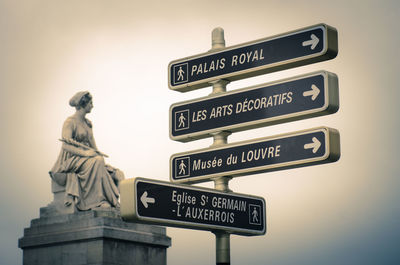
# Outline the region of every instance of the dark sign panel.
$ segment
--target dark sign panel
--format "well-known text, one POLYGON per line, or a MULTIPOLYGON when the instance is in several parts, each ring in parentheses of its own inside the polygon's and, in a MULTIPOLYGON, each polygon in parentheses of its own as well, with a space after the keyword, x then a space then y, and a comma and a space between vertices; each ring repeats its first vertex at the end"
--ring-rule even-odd
POLYGON ((235 46, 229 47, 219 51, 206 53, 174 61, 170 63, 168 68, 169 74, 169 85, 170 89, 184 92, 204 87, 209 86, 211 82, 220 79, 232 81, 267 73, 331 59, 336 57, 338 49, 337 32, 334 28, 324 24, 314 26, 276 36, 250 42, 235 46))
POLYGON ((219 147, 210 148, 173 155, 170 160, 170 178, 172 182, 193 183, 208 181, 215 177, 224 176, 234 177, 265 172, 332 162, 337 161, 340 156, 340 146, 339 133, 337 130, 325 127, 283 135, 263 138, 226 145, 219 147))
POLYGON ((184 142, 204 138, 218 131, 226 131, 235 132, 280 123, 324 115, 331 114, 337 111, 339 107, 338 90, 338 81, 335 74, 323 71, 276 82, 233 91, 213 96, 180 103, 173 104, 170 109, 170 139, 184 142))
POLYGON ((221 230, 243 235, 263 235, 266 231, 266 222, 265 203, 264 199, 259 197, 241 194, 220 192, 215 190, 165 182, 139 178, 134 179, 129 179, 121 183, 121 215, 124 220, 141 222, 166 226, 173 226, 178 227, 212 231, 221 230))

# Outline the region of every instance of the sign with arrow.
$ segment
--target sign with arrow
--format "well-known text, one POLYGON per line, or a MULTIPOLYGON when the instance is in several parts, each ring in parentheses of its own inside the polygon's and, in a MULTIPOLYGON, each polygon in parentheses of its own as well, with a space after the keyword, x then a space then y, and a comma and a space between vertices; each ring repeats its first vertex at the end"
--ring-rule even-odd
POLYGON ((148 197, 148 195, 147 191, 145 191, 140 198, 140 200, 145 208, 148 208, 148 204, 150 203, 153 204, 155 203, 155 199, 150 197, 148 197))
POLYGON ((227 131, 234 132, 302 119, 335 113, 339 109, 338 80, 335 74, 324 71, 320 71, 276 82, 242 89, 175 104, 170 107, 170 139, 185 142, 207 137, 219 131, 227 131))
POLYGON ((325 127, 322 127, 313 129, 277 136, 263 138, 194 151, 183 153, 173 155, 170 160, 170 179, 172 182, 187 183, 195 183, 209 181, 213 178, 221 176, 226 176, 235 177, 265 172, 332 162, 338 161, 340 154, 340 146, 339 133, 337 130, 325 127))
POLYGON ((317 25, 291 32, 234 46, 225 48, 219 51, 209 52, 173 61, 168 65, 169 88, 177 91, 184 92, 204 87, 209 86, 211 82, 222 79, 232 81, 267 73, 331 59, 336 57, 338 50, 338 46, 337 33, 336 29, 325 24, 317 25))
POLYGON ((318 44, 319 43, 319 39, 316 35, 312 34, 310 35, 311 39, 309 40, 305 40, 307 41, 302 42, 302 46, 305 47, 310 46, 311 50, 314 50, 318 44))
POLYGON ((235 193, 231 193, 222 192, 210 189, 147 179, 141 178, 135 178, 122 181, 121 186, 121 216, 125 221, 129 221, 168 226, 213 231, 221 230, 236 234, 247 235, 262 235, 266 233, 266 223, 265 200, 260 197, 235 193))

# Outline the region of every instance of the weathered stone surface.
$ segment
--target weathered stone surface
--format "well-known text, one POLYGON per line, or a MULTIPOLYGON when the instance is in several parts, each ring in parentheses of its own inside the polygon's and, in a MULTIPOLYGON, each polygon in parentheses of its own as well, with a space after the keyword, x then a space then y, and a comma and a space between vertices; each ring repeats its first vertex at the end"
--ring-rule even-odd
POLYGON ((166 264, 166 250, 171 244, 171 240, 166 234, 165 228, 125 222, 120 219, 118 210, 113 209, 103 210, 99 209, 71 214, 48 216, 32 220, 30 227, 24 230, 24 237, 19 240, 19 247, 23 249, 23 265, 55 265, 59 264, 78 265, 89 264, 93 265, 140 264, 166 264))
POLYGON ((59 215, 77 213, 78 209, 75 207, 75 203, 73 201, 72 204, 67 206, 64 204, 65 200, 66 193, 65 192, 65 186, 62 186, 52 179, 51 182, 51 188, 53 195, 53 201, 46 207, 42 207, 40 210, 40 217, 51 217, 55 215, 59 215))

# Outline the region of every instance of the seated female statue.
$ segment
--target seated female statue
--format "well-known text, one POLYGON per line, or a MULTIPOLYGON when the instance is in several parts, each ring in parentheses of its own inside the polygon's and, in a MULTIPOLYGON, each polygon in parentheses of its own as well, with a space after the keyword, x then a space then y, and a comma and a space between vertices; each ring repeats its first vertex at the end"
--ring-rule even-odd
POLYGON ((119 193, 118 184, 124 177, 122 171, 105 164, 104 157, 105 155, 98 151, 92 131, 92 123, 86 118, 86 114, 90 113, 93 106, 92 97, 88 91, 83 91, 75 94, 71 99, 69 103, 71 106, 76 108, 75 114, 67 118, 62 129, 62 147, 58 158, 50 173, 54 181, 60 184, 65 184, 65 205, 68 206, 75 202, 75 206, 80 210, 89 210, 98 207, 119 207, 119 193), (61 181, 56 176, 64 172, 65 179, 61 181))

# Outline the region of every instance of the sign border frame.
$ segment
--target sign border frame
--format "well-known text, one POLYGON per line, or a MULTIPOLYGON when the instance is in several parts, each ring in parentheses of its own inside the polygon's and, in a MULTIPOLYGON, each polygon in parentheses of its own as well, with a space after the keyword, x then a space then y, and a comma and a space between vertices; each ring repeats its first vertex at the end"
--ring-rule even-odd
POLYGON ((221 177, 238 177, 269 172, 302 167, 339 161, 340 155, 340 135, 338 130, 324 126, 309 129, 270 136, 232 143, 221 146, 204 148, 191 151, 174 154, 170 157, 170 181, 173 183, 193 184, 211 181, 216 178, 221 177), (204 175, 191 178, 178 179, 174 179, 172 175, 173 173, 171 166, 174 158, 182 156, 188 156, 194 154, 205 152, 209 152, 250 144, 254 144, 259 142, 268 141, 312 133, 322 131, 325 136, 325 154, 322 156, 286 162, 270 165, 256 167, 248 169, 243 169, 235 170, 209 175, 204 175))
POLYGON ((223 80, 234 81, 273 72, 292 68, 335 58, 338 53, 338 34, 336 28, 323 23, 318 24, 279 34, 231 46, 215 51, 210 51, 191 56, 171 61, 168 65, 168 87, 172 90, 182 92, 186 92, 210 86, 217 80, 223 80), (256 44, 298 34, 319 28, 323 30, 323 42, 324 46, 321 52, 290 59, 253 68, 225 74, 200 80, 174 86, 171 86, 171 67, 175 64, 183 63, 192 60, 207 56, 213 55, 256 44))
POLYGON ((252 129, 264 127, 300 120, 333 114, 339 110, 339 91, 338 78, 336 74, 323 70, 313 72, 279 80, 234 90, 224 93, 202 97, 192 100, 188 100, 172 104, 169 110, 169 136, 171 140, 182 142, 187 142, 212 137, 215 133, 223 131, 234 132, 239 132, 252 129), (197 132, 185 134, 186 135, 174 136, 172 134, 172 112, 173 108, 180 106, 214 99, 254 90, 262 88, 281 84, 306 78, 312 77, 322 75, 324 78, 324 89, 325 95, 324 102, 324 106, 317 108, 283 115, 235 124, 197 132))
POLYGON ((145 178, 139 177, 134 178, 126 179, 121 184, 121 216, 124 221, 131 221, 148 224, 167 226, 197 230, 214 231, 226 231, 233 234, 244 235, 248 236, 265 235, 267 230, 266 209, 266 202, 263 197, 233 192, 225 192, 213 189, 202 187, 192 186, 184 184, 180 184, 145 178), (263 212, 264 227, 262 231, 253 230, 224 226, 204 224, 200 224, 192 222, 172 220, 168 220, 157 218, 142 216, 137 211, 139 202, 136 198, 137 185, 139 181, 155 184, 204 192, 208 192, 225 196, 233 195, 234 196, 250 199, 261 200, 264 211, 263 212))

